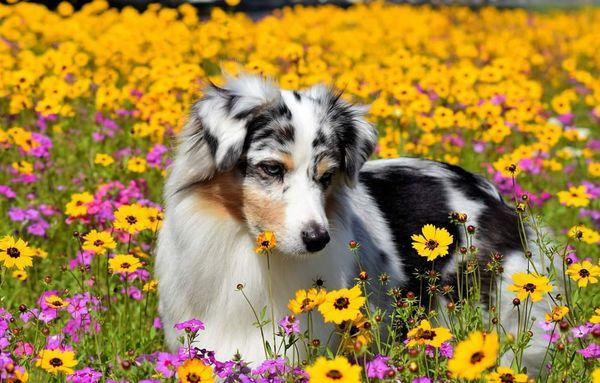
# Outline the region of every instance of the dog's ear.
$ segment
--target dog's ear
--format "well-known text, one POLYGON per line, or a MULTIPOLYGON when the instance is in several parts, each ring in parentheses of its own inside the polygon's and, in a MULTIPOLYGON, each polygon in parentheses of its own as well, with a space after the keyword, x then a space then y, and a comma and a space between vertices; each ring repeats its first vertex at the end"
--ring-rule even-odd
POLYGON ((342 99, 342 92, 318 84, 306 91, 307 95, 317 101, 323 108, 323 122, 331 127, 341 158, 341 164, 346 184, 352 188, 356 185, 360 169, 373 153, 377 142, 377 129, 364 118, 368 109, 363 106, 352 104, 342 99))
POLYGON ((197 151, 208 150, 215 170, 221 172, 231 170, 239 160, 243 150, 248 121, 267 105, 277 102, 281 97, 279 89, 269 80, 260 77, 244 75, 240 77, 228 79, 223 87, 212 85, 205 89, 203 98, 194 104, 183 138, 189 151, 197 151))

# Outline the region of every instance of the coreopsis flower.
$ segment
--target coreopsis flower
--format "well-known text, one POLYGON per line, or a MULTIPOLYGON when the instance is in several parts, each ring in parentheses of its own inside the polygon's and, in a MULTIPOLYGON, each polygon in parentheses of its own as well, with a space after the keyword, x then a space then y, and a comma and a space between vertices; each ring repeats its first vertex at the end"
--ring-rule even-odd
POLYGON ((428 320, 422 320, 419 325, 419 326, 409 331, 407 335, 409 341, 408 342, 407 346, 412 347, 419 345, 427 345, 438 348, 445 342, 449 340, 453 337, 450 331, 444 327, 432 327, 428 320))
POLYGON ((130 234, 134 234, 150 227, 150 223, 147 216, 145 208, 138 204, 133 204, 129 205, 122 205, 114 213, 115 218, 114 223, 114 227, 127 232, 130 234))
POLYGON ((85 216, 88 211, 88 204, 94 200, 94 196, 92 194, 85 192, 81 193, 75 193, 71 195, 71 199, 66 205, 65 214, 72 217, 78 217, 85 216))
POLYGON ((75 357, 75 353, 72 351, 62 351, 59 349, 45 349, 40 352, 39 358, 36 363, 36 366, 40 367, 50 373, 55 374, 63 373, 68 375, 74 372, 73 368, 78 363, 75 357))
POLYGON ((594 312, 594 314, 589 320, 590 323, 595 324, 600 324, 600 308, 596 308, 594 312))
POLYGON ((579 240, 588 244, 597 244, 600 240, 600 233, 595 230, 582 225, 578 225, 570 228, 568 233, 569 237, 579 240))
POLYGON ((487 334, 478 331, 470 334, 468 338, 457 345, 454 351, 454 356, 448 363, 448 369, 454 378, 470 380, 474 380, 479 379, 482 373, 489 368, 495 365, 499 349, 499 345, 498 336, 495 332, 487 334))
POLYGON ((566 274, 570 276, 577 283, 579 287, 585 287, 589 284, 594 284, 598 282, 598 278, 600 275, 600 266, 592 264, 590 261, 585 260, 579 263, 574 263, 570 265, 566 271, 566 274))
POLYGON ((500 366, 495 371, 486 375, 487 383, 526 383, 528 380, 528 375, 521 373, 515 373, 510 367, 500 366))
POLYGON ((557 193, 560 203, 566 206, 575 207, 584 207, 589 205, 591 196, 587 192, 587 188, 583 185, 578 186, 574 186, 570 187, 567 191, 561 191, 557 193))
POLYGON ((512 275, 513 285, 508 286, 508 290, 517 294, 517 298, 523 301, 529 297, 534 302, 541 300, 544 293, 548 293, 552 291, 553 287, 549 282, 547 277, 533 273, 516 273, 512 275))
POLYGON ((143 173, 146 171, 147 163, 145 159, 141 157, 131 157, 127 162, 127 169, 132 172, 137 173, 143 173))
POLYGON ((345 288, 329 292, 326 294, 324 302, 319 305, 318 308, 319 312, 323 315, 325 322, 333 322, 340 325, 344 321, 356 319, 360 312, 360 308, 364 305, 366 298, 362 295, 362 291, 359 285, 357 285, 350 289, 345 288))
POLYGON ((98 153, 97 155, 96 153, 94 160, 94 164, 97 164, 105 167, 109 166, 114 163, 114 161, 113 157, 107 154, 103 153, 98 153))
POLYGON ((364 346, 369 345, 373 339, 373 335, 371 329, 371 323, 363 314, 359 313, 355 319, 343 322, 339 327, 340 333, 348 334, 348 337, 345 342, 345 347, 351 350, 357 351, 356 348, 357 344, 364 346))
POLYGON ((545 316, 545 320, 548 322, 557 322, 561 321, 564 317, 564 316, 568 314, 569 310, 569 308, 565 306, 555 306, 550 313, 546 313, 545 316))
POLYGON ((182 365, 178 367, 177 372, 180 382, 185 383, 214 383, 214 376, 212 368, 204 363, 198 359, 187 359, 182 365))
POLYGON ((149 222, 149 229, 155 232, 159 230, 162 226, 164 218, 164 213, 159 209, 155 207, 150 206, 145 208, 147 217, 149 222))
POLYGON ((264 231, 259 234, 256 239, 256 245, 255 252, 259 254, 263 252, 272 250, 277 245, 276 237, 274 233, 270 231, 264 231))
POLYGON ((305 369, 309 376, 309 383, 338 383, 342 382, 347 383, 361 383, 361 366, 350 364, 346 358, 342 356, 337 356, 332 360, 328 360, 324 357, 319 357, 314 364, 305 369))
POLYGON ((116 273, 122 274, 126 274, 131 273, 137 270, 141 265, 139 259, 132 255, 128 254, 119 254, 108 260, 109 266, 112 271, 116 273))
POLYGON ((107 250, 111 249, 115 249, 116 243, 110 234, 110 233, 104 231, 100 232, 96 230, 92 230, 87 234, 83 236, 84 241, 82 246, 83 250, 92 251, 93 253, 103 255, 107 250))
POLYGON ((448 254, 448 247, 453 243, 453 236, 444 228, 438 228, 430 224, 428 224, 422 227, 422 234, 414 234, 410 237, 413 240, 412 245, 419 255, 427 258, 427 260, 432 261, 438 257, 448 254))
POLYGON ((316 307, 325 301, 326 291, 323 289, 317 289, 313 288, 308 290, 298 290, 295 294, 295 298, 290 300, 287 307, 293 313, 297 315, 304 312, 309 312, 316 307))
POLYGON ((32 266, 32 257, 34 256, 34 252, 32 248, 28 246, 28 244, 20 238, 16 239, 11 236, 6 236, 0 239, 0 260, 3 264, 3 266, 9 269, 14 268, 21 270, 32 266))
POLYGON ((14 270, 12 273, 12 277, 20 281, 24 281, 27 280, 28 276, 27 272, 24 270, 14 270))
POLYGON ((156 279, 152 279, 144 284, 142 290, 145 292, 151 292, 156 291, 158 286, 158 282, 156 279))
POLYGON ((58 296, 53 294, 51 295, 46 296, 44 300, 48 307, 55 309, 61 309, 65 308, 70 304, 69 302, 64 300, 58 296))

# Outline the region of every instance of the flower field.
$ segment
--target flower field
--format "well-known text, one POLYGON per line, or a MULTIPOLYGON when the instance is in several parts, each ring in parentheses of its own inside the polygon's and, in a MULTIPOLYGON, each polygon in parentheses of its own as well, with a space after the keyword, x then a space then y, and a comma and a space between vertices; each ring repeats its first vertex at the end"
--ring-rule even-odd
MULTIPOLYGON (((143 14, 129 7, 117 12, 101 0, 95 0, 77 11, 65 1, 54 11, 27 2, 0 6, 0 382, 215 382, 395 382, 431 383, 441 381, 520 382, 600 382, 600 248, 600 9, 548 11, 413 7, 375 3, 342 9, 331 6, 279 10, 256 21, 230 10, 214 9, 209 17, 200 18, 190 4, 171 9, 151 5, 143 14), (377 158, 416 156, 454 163, 491 179, 527 225, 553 233, 539 243, 545 269, 530 270, 525 252, 523 273, 512 275, 513 284, 503 288, 500 298, 512 302, 521 327, 518 333, 506 333, 491 309, 489 319, 476 309, 477 294, 448 304, 446 322, 419 306, 414 293, 389 287, 395 307, 370 308, 366 285, 386 283, 386 276, 357 274, 355 287, 328 292, 326 286, 308 286, 289 299, 290 315, 283 318, 257 318, 258 326, 271 341, 265 350, 269 358, 265 363, 244 363, 243 355, 217 361, 210 350, 184 346, 174 355, 165 348, 157 307, 157 281, 153 277, 153 252, 162 221, 161 192, 172 154, 173 136, 182 128, 190 106, 210 81, 220 85, 224 73, 235 75, 244 71, 272 77, 284 88, 299 89, 321 82, 343 89, 348 100, 370 105, 368 117, 380 130, 377 158), (548 342, 540 373, 530 374, 521 362, 532 334, 542 334, 548 342), (341 338, 339 346, 313 338, 296 318, 303 315, 324 319, 341 338), (553 299, 545 317, 535 318, 528 314, 549 293, 553 299), (509 350, 518 355, 511 365, 501 365, 500 357, 509 350), (307 361, 293 359, 296 346, 308 350, 307 361), (335 309, 341 298, 346 301, 345 310, 335 309)), ((415 249, 430 260, 447 255, 452 237, 429 224, 413 236, 415 249), (426 248, 432 236, 441 244, 434 252, 426 248)), ((205 331, 201 317, 177 324, 189 340, 205 331)), ((257 256, 268 256, 277 240, 267 231, 258 241, 257 256)), ((422 278, 431 295, 446 295, 449 288, 430 275, 422 278)), ((498 254, 481 269, 468 272, 503 273, 498 254)), ((453 218, 469 238, 478 234, 458 212, 453 218)), ((360 256, 360 244, 350 242, 347 257, 360 256)), ((478 249, 463 249, 468 258, 478 249)))

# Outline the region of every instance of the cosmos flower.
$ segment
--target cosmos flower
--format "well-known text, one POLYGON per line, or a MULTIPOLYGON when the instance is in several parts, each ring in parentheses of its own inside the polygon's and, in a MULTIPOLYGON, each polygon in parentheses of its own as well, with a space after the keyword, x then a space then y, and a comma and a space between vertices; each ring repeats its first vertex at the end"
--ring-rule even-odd
POLYGON ((324 317, 325 322, 332 322, 339 324, 347 320, 354 320, 360 313, 360 309, 364 304, 366 300, 362 295, 361 287, 357 285, 350 289, 345 288, 329 292, 326 294, 325 299, 318 307, 318 309, 324 317))
POLYGON ((413 234, 410 238, 413 240, 412 245, 419 255, 427 258, 427 260, 432 261, 438 257, 448 254, 448 247, 453 243, 453 236, 444 228, 438 228, 433 225, 429 224, 422 227, 422 234, 413 234))
POLYGON ((196 333, 200 330, 204 330, 205 329, 205 325, 200 320, 196 319, 191 319, 186 321, 178 323, 174 325, 174 328, 178 330, 183 330, 189 333, 196 333))
POLYGON ((286 335, 295 334, 301 333, 300 332, 300 324, 298 320, 292 315, 288 316, 286 316, 278 322, 278 324, 284 331, 286 335))
POLYGON ((533 273, 516 273, 512 275, 513 284, 508 286, 508 290, 517 294, 517 298, 523 301, 527 298, 531 298, 532 302, 536 302, 542 299, 542 294, 551 292, 553 290, 553 286, 549 282, 547 277, 533 273))
POLYGON ((341 382, 348 383, 357 383, 361 382, 360 373, 361 375, 361 367, 357 365, 351 365, 345 357, 341 356, 337 356, 332 360, 328 360, 324 357, 319 357, 313 365, 306 368, 306 371, 309 376, 309 383, 337 383, 341 382))
POLYGON ((495 365, 499 347, 498 334, 494 333, 485 334, 481 332, 475 332, 470 334, 466 340, 460 342, 455 348, 453 357, 448 363, 448 369, 455 378, 470 380, 478 380, 482 372, 495 365))

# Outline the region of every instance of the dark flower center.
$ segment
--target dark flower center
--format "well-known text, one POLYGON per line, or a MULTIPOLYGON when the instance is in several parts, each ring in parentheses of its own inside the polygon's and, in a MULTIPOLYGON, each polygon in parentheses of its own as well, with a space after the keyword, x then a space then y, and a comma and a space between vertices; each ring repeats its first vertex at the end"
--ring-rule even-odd
POLYGON ((532 283, 528 283, 523 286, 523 287, 525 290, 526 291, 532 293, 535 291, 536 287, 537 286, 532 283))
POLYGON ((583 277, 581 278, 586 278, 590 276, 590 272, 586 269, 581 269, 579 272, 579 276, 583 277))
POLYGON ((338 370, 337 370, 333 369, 335 370, 331 370, 325 375, 331 379, 338 380, 343 378, 343 377, 342 373, 338 370))
POLYGON ((17 248, 13 247, 9 247, 6 251, 8 255, 12 258, 19 258, 20 256, 20 252, 17 248))
POLYGON ((196 383, 201 381, 201 377, 199 376, 195 373, 189 373, 187 376, 187 381, 191 383, 196 383))
POLYGON ((132 217, 131 215, 126 217, 126 221, 131 225, 135 224, 136 222, 137 224, 137 218, 133 216, 132 217))
POLYGON ((52 305, 55 306, 59 307, 62 306, 62 302, 61 302, 57 300, 56 300, 52 302, 52 305))
POLYGON ((302 302, 301 307, 300 305, 301 310, 305 310, 308 306, 310 306, 313 301, 309 298, 305 298, 302 302))
POLYGON ((121 267, 125 269, 127 269, 131 267, 131 265, 127 262, 125 262, 121 264, 121 267))
POLYGON ((501 382, 504 383, 512 383, 515 381, 515 377, 511 374, 510 373, 507 373, 503 374, 499 377, 501 382))
POLYGON ((55 357, 56 358, 52 358, 49 362, 50 365, 54 367, 59 367, 63 365, 63 361, 59 358, 55 357))
POLYGON ((471 364, 475 364, 480 362, 484 357, 484 354, 481 352, 477 352, 473 354, 472 355, 470 359, 471 364))
POLYGON ((267 240, 265 240, 261 242, 261 246, 265 248, 268 248, 270 244, 271 243, 267 240))
POLYGON ((432 340, 434 339, 436 335, 435 331, 429 330, 419 329, 416 335, 416 338, 419 339, 432 340))
POLYGON ((334 307, 339 310, 347 309, 349 305, 350 302, 348 298, 346 297, 339 297, 341 298, 337 298, 334 303, 334 307))
POLYGON ((428 240, 425 245, 427 249, 432 250, 434 250, 438 247, 439 243, 437 241, 433 240, 428 240))
POLYGON ((105 243, 102 240, 98 239, 96 240, 95 240, 93 244, 98 247, 103 245, 105 243))

